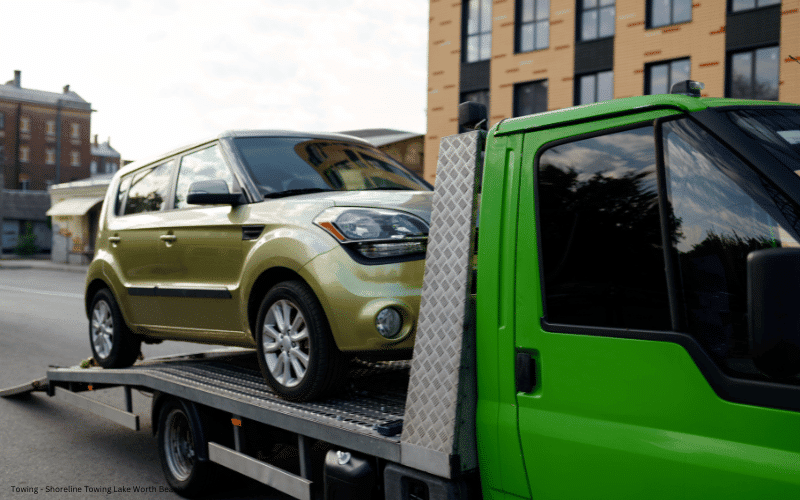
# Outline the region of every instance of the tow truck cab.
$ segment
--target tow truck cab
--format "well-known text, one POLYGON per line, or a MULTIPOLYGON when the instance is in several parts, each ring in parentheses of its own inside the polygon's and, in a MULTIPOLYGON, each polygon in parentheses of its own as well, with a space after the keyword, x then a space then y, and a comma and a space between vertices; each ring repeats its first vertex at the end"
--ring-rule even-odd
POLYGON ((768 102, 704 98, 689 84, 684 95, 655 95, 617 100, 501 121, 489 131, 485 149, 477 264, 477 440, 484 498, 642 498, 779 496, 798 492, 800 477, 800 209, 800 106, 768 102))

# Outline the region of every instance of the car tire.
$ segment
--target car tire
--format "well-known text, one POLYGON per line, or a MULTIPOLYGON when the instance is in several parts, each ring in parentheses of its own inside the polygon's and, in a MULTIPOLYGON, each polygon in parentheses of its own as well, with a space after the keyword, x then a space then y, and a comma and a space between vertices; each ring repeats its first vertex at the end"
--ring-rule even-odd
POLYGON ((332 394, 338 389, 346 367, 346 358, 335 345, 326 316, 313 291, 303 281, 286 281, 275 285, 262 300, 256 323, 256 343, 259 365, 268 384, 285 399, 293 401, 306 401, 332 394))
POLYGON ((130 366, 135 362, 141 351, 141 340, 132 333, 125 323, 117 303, 110 291, 104 288, 98 291, 93 297, 90 310, 89 325, 90 344, 94 358, 102 368, 122 368, 130 366))
POLYGON ((176 399, 169 398, 161 408, 158 420, 157 434, 158 450, 164 475, 171 489, 180 495, 189 498, 206 491, 212 485, 211 480, 218 478, 214 473, 213 463, 200 459, 200 450, 209 447, 205 438, 201 420, 196 410, 176 399))

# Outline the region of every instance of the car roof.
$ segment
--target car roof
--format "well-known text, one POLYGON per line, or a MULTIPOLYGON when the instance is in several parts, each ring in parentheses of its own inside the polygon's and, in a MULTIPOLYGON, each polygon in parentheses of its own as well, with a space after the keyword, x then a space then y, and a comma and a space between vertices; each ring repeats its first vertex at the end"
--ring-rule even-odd
POLYGON ((369 142, 357 137, 344 134, 323 132, 308 132, 285 130, 278 130, 265 129, 261 130, 228 130, 221 133, 216 136, 207 138, 203 140, 187 144, 183 146, 158 155, 149 157, 144 160, 134 162, 119 170, 118 175, 124 175, 166 157, 172 156, 208 143, 221 139, 251 137, 299 137, 311 139, 324 139, 349 142, 372 147, 369 142))

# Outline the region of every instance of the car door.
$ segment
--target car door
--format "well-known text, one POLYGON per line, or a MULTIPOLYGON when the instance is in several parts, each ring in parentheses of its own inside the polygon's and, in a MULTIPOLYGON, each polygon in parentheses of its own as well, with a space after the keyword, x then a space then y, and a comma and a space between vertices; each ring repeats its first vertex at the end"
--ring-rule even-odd
POLYGON ((240 298, 239 283, 243 259, 243 223, 249 212, 247 204, 234 207, 229 205, 213 206, 189 205, 185 201, 192 182, 222 178, 228 185, 229 191, 233 192, 239 189, 219 145, 215 143, 186 153, 181 157, 176 183, 173 211, 166 215, 163 233, 159 235, 161 248, 169 263, 170 271, 162 276, 159 293, 163 311, 160 322, 163 327, 180 335, 200 339, 212 340, 241 331, 237 305, 240 298))
POLYGON ((709 134, 685 118, 662 128, 650 121, 604 130, 609 124, 599 123, 576 138, 545 145, 546 140, 532 133, 525 137, 525 147, 537 151, 523 163, 520 209, 517 257, 515 347, 518 367, 520 355, 533 363, 533 387, 515 387, 520 443, 532 498, 737 498, 790 496, 798 486, 798 413, 780 409, 780 397, 769 404, 763 379, 747 362, 742 270, 751 245, 796 243, 788 237, 781 241, 776 235, 785 234, 763 209, 747 191, 761 183, 747 172, 747 167, 709 134), (665 151, 663 164, 657 159, 657 145, 665 151))
POLYGON ((160 304, 154 293, 168 267, 159 237, 163 232, 164 217, 176 164, 173 159, 140 170, 122 179, 117 199, 116 214, 109 218, 108 229, 109 250, 113 256, 119 276, 125 288, 125 295, 121 297, 132 324, 146 326, 159 324, 160 304))

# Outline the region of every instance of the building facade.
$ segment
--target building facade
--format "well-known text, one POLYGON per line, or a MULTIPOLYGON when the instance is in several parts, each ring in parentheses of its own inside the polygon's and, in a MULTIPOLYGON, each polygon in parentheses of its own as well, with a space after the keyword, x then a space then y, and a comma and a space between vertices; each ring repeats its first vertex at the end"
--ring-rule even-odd
POLYGON ((6 189, 44 190, 51 185, 85 178, 90 176, 90 133, 91 105, 67 86, 59 93, 22 88, 20 71, 15 71, 14 79, 0 86, 0 166, 4 175, 6 189))
POLYGON ((91 176, 106 174, 112 174, 120 169, 121 165, 121 154, 110 145, 110 138, 106 141, 102 143, 98 143, 98 137, 95 133, 93 142, 91 145, 90 172, 91 176))
POLYGON ((800 0, 587 0, 430 0, 428 98, 424 172, 427 180, 434 182, 440 137, 457 133, 458 103, 469 99, 488 105, 490 126, 503 119, 609 99, 668 92, 673 83, 690 78, 705 83, 704 96, 749 98, 800 102, 800 60, 800 23, 800 0))

